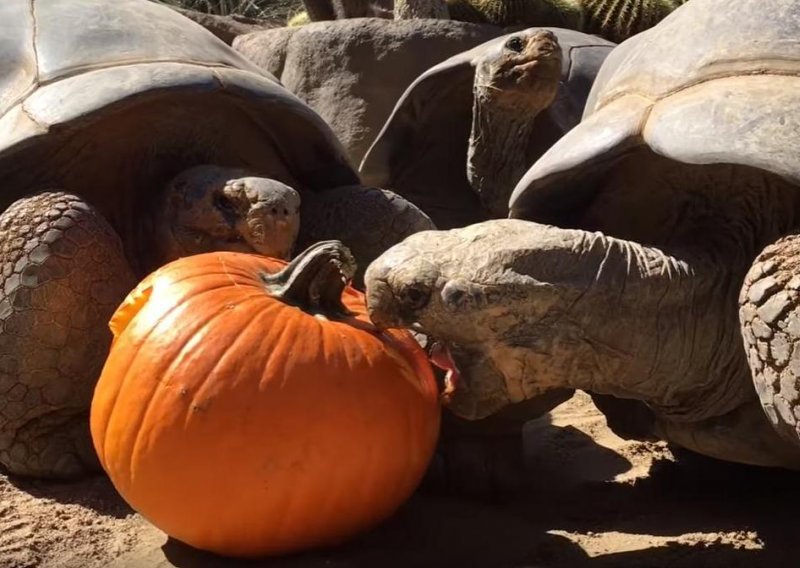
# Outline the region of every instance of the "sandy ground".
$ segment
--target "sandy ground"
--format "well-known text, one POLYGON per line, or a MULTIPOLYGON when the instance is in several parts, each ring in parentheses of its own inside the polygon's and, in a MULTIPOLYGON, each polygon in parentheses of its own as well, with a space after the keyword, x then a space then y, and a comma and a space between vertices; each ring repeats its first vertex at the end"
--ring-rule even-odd
POLYGON ((254 562, 239 562, 203 554, 168 538, 123 504, 105 477, 67 485, 26 481, 0 476, 0 568, 56 567, 61 568, 162 568, 273 567, 277 568, 436 567, 482 568, 681 567, 779 567, 800 565, 800 495, 797 474, 724 464, 698 458, 676 461, 665 445, 626 442, 613 435, 587 397, 580 394, 545 418, 528 424, 526 442, 531 464, 530 489, 503 502, 466 501, 420 492, 388 522, 344 547, 300 556, 254 562))

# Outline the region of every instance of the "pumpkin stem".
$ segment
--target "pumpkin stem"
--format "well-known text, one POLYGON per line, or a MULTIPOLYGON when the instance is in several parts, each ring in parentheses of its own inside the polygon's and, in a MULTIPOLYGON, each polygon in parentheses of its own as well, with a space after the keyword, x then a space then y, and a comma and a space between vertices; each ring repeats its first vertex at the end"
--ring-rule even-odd
POLYGON ((343 290, 356 271, 356 263, 349 249, 337 240, 319 242, 309 247, 292 260, 283 270, 273 274, 262 273, 261 278, 271 295, 289 304, 299 307, 305 311, 320 313, 328 317, 347 317, 350 313, 341 301, 343 290))

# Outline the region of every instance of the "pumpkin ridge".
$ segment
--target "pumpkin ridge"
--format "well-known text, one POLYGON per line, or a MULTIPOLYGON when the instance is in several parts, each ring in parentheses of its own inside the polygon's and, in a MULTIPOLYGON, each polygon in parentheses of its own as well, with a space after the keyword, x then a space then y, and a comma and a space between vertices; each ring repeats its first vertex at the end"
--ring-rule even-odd
MULTIPOLYGON (((249 316, 249 321, 241 328, 240 332, 234 339, 225 349, 214 364, 208 371, 204 380, 198 384, 193 397, 190 403, 190 407, 195 405, 203 390, 211 377, 223 361, 236 346, 238 342, 247 339, 246 334, 246 330, 257 322, 267 312, 277 307, 270 300, 253 314, 249 316)), ((188 412, 184 420, 184 427, 188 427, 193 414, 188 412)), ((250 298, 262 299, 264 296, 254 296, 250 298)), ((195 337, 196 333, 187 343, 188 344, 195 337)), ((238 314, 230 314, 238 317, 238 314)), ((241 302, 237 306, 245 303, 241 302)), ((201 327, 198 332, 202 329, 201 327)))
MULTIPOLYGON (((362 447, 360 454, 360 463, 358 468, 362 479, 372 481, 359 484, 355 498, 350 495, 350 499, 360 503, 373 501, 382 488, 374 482, 377 477, 373 473, 385 458, 385 448, 372 444, 362 447)), ((390 334, 376 333, 369 331, 370 335, 380 342, 385 354, 389 354, 396 365, 402 369, 403 380, 408 391, 418 391, 418 386, 405 377, 416 376, 416 369, 406 357, 395 337, 390 334)), ((384 363, 376 350, 369 348, 358 351, 348 349, 339 350, 338 354, 344 357, 347 368, 357 368, 366 364, 372 373, 378 371, 384 363)), ((350 389, 350 403, 357 409, 368 408, 371 403, 369 397, 365 397, 361 388, 350 389)), ((346 502, 342 503, 345 495, 339 491, 329 491, 330 507, 334 509, 348 506, 346 502)), ((362 331, 363 327, 350 325, 347 321, 340 320, 329 323, 342 325, 362 331)), ((410 433, 410 416, 404 416, 404 430, 410 433)), ((318 508, 320 513, 325 510, 323 503, 319 503, 318 508)), ((394 446, 393 451, 404 453, 401 448, 394 446)), ((324 334, 329 328, 321 325, 324 334)), ((381 513, 383 518, 390 513, 381 513)), ((408 439, 407 434, 403 439, 408 439)))
MULTIPOLYGON (((348 341, 332 335, 328 327, 300 307, 289 304, 281 304, 285 309, 290 310, 295 316, 286 320, 284 325, 278 328, 278 336, 265 336, 263 340, 275 346, 273 353, 283 353, 292 351, 284 345, 293 341, 299 334, 298 325, 310 325, 312 319, 316 335, 313 342, 319 346, 322 363, 327 366, 353 369, 357 368, 350 356, 350 350, 345 348, 348 341), (330 353, 344 361, 333 362, 330 353)), ((339 489, 349 483, 346 476, 331 477, 332 471, 327 480, 328 491, 323 494, 325 501, 315 501, 315 508, 318 516, 332 518, 330 511, 340 510, 347 507, 348 495, 339 489)), ((273 509, 278 520, 273 526, 272 531, 283 538, 293 537, 292 533, 286 533, 287 528, 286 523, 295 518, 297 507, 305 506, 304 499, 299 499, 300 495, 290 494, 282 494, 282 500, 273 509)), ((367 404, 359 399, 360 388, 348 388, 353 408, 359 408, 367 404)), ((376 358, 372 349, 367 349, 364 358, 373 369, 378 366, 374 362, 376 358)), ((270 367, 271 356, 265 365, 259 385, 261 389, 270 367)), ((348 329, 345 333, 352 333, 352 327, 346 321, 332 320, 324 323, 346 325, 348 329)), ((281 389, 285 386, 292 373, 284 371, 281 381, 281 389)), ((362 477, 370 462, 361 462, 362 477)), ((370 449, 370 457, 374 456, 376 450, 370 449)), ((377 461, 372 466, 379 465, 377 461)), ((330 543, 337 542, 330 539, 330 543)), ((281 364, 279 368, 285 367, 281 364)))
MULTIPOLYGON (((154 387, 138 422, 136 430, 137 433, 132 445, 130 453, 131 457, 131 466, 129 469, 130 479, 134 479, 135 473, 133 470, 133 464, 137 462, 136 458, 138 454, 142 436, 145 429, 141 427, 146 421, 153 405, 153 401, 157 398, 159 394, 163 394, 165 390, 164 385, 169 382, 169 379, 174 371, 175 366, 183 362, 184 350, 196 337, 200 333, 220 317, 230 313, 229 303, 225 302, 219 311, 212 314, 188 337, 164 370, 156 380, 158 384, 154 387)), ((220 359, 218 359, 211 371, 219 364, 220 359)), ((248 299, 257 298, 256 295, 248 299)), ((161 322, 154 327, 158 327, 161 322)), ((206 376, 206 381, 210 374, 206 376)), ((198 389, 202 387, 202 382, 198 389)), ((186 414, 191 416, 191 412, 186 414)), ((194 404, 194 398, 191 403, 194 404)), ((193 307, 189 304, 189 308, 193 307)))
MULTIPOLYGON (((373 472, 379 464, 378 456, 379 450, 373 446, 370 446, 367 451, 362 452, 362 459, 361 470, 362 478, 371 480, 375 478, 375 474, 373 472)), ((365 498, 374 494, 374 489, 373 484, 361 483, 358 487, 360 499, 362 502, 366 500, 365 498)), ((363 404, 360 400, 359 404, 363 404)), ((361 394, 357 392, 356 395, 361 394)))
MULTIPOLYGON (((100 452, 101 448, 95 448, 101 463, 106 464, 106 446, 108 439, 107 432, 110 425, 118 402, 119 396, 127 382, 131 366, 129 363, 121 379, 117 383, 117 388, 113 400, 109 402, 107 414, 101 422, 103 431, 100 437, 103 446, 100 452)), ((128 361, 132 361, 136 358, 154 330, 152 327, 145 335, 141 341, 137 343, 133 349, 133 353, 128 355, 128 361)), ((179 306, 175 305, 164 315, 167 315, 179 306)), ((134 316, 128 323, 127 328, 136 316, 134 316)), ((97 384, 94 389, 97 390, 97 384)))
POLYGON ((253 288, 261 290, 262 289, 258 284, 257 280, 255 280, 249 270, 242 270, 237 268, 233 269, 228 269, 227 265, 224 265, 224 270, 220 272, 210 273, 198 273, 187 278, 187 280, 199 278, 204 278, 211 274, 219 276, 225 276, 234 287, 244 287, 253 288))
POLYGON ((249 276, 245 273, 233 275, 242 277, 242 281, 236 281, 231 278, 232 274, 230 272, 220 271, 221 272, 205 273, 199 272, 195 274, 187 275, 175 280, 169 279, 170 285, 185 286, 192 288, 197 285, 198 280, 203 281, 210 278, 218 277, 222 283, 218 288, 227 288, 232 286, 237 288, 246 287, 258 288, 258 286, 249 282, 249 276))
MULTIPOLYGON (((274 369, 281 369, 280 390, 285 389, 292 373, 287 370, 284 362, 280 360, 277 364, 273 361, 274 357, 282 357, 281 353, 291 353, 292 341, 298 337, 298 322, 310 322, 310 318, 315 320, 315 331, 320 332, 322 327, 313 315, 306 312, 300 307, 284 303, 277 299, 278 305, 293 316, 285 318, 284 324, 278 327, 273 327, 270 331, 278 335, 265 334, 259 344, 262 349, 265 343, 274 346, 268 353, 258 384, 258 391, 269 389, 270 382, 270 374, 274 374, 274 369)), ((298 503, 303 504, 300 493, 296 491, 281 492, 279 501, 273 502, 274 521, 271 532, 275 535, 279 535, 278 540, 286 539, 286 526, 289 521, 294 522, 294 517, 297 513, 293 510, 298 503)), ((320 351, 324 353, 322 347, 320 351)))
MULTIPOLYGON (((263 390, 267 388, 269 378, 267 371, 270 367, 271 358, 274 353, 292 352, 291 346, 285 347, 286 341, 292 341, 298 337, 296 329, 298 322, 303 322, 304 326, 314 325, 314 329, 318 334, 319 351, 325 355, 328 351, 326 344, 326 338, 329 334, 328 326, 344 326, 345 328, 341 333, 349 334, 356 330, 363 330, 363 324, 354 316, 363 315, 358 312, 352 312, 349 307, 344 306, 344 310, 350 314, 343 318, 321 321, 316 316, 317 314, 325 316, 328 314, 310 310, 305 306, 291 302, 287 302, 270 290, 268 284, 260 288, 265 294, 276 301, 284 311, 284 325, 280 327, 280 331, 277 337, 267 334, 262 337, 259 346, 263 346, 266 341, 274 345, 267 360, 258 383, 258 389, 263 390)), ((337 281, 339 302, 342 303, 343 291, 347 289, 337 281)), ((264 275, 273 276, 278 273, 266 274, 263 268, 258 268, 258 277, 263 283, 264 275)), ((318 244, 327 247, 342 245, 337 241, 325 241, 318 244)), ((288 379, 289 373, 284 372, 281 378, 281 387, 288 379)), ((311 252, 323 247, 312 247, 305 252, 311 252)), ((295 269, 297 265, 292 266, 290 262, 285 267, 295 269)), ((329 365, 328 357, 325 357, 324 364, 329 365)), ((347 362, 349 368, 353 368, 348 357, 347 362)), ((360 294, 356 298, 360 300, 360 294)))
MULTIPOLYGON (((265 390, 269 384, 267 371, 274 355, 292 351, 284 346, 284 343, 288 342, 297 336, 295 318, 286 318, 285 324, 278 329, 278 335, 275 339, 275 348, 271 350, 258 385, 259 390, 265 390)), ((281 388, 284 388, 290 374, 285 369, 285 365, 280 365, 284 370, 281 379, 281 388)), ((282 304, 288 308, 294 308, 302 313, 298 316, 310 316, 295 306, 291 306, 287 304, 282 304)), ((265 336, 264 340, 273 336, 265 336)), ((317 326, 316 330, 320 330, 317 326)))
MULTIPOLYGON (((159 276, 168 280, 172 284, 184 284, 192 280, 201 279, 205 279, 212 276, 231 276, 231 270, 219 269, 215 270, 202 268, 206 265, 202 265, 193 272, 187 274, 185 271, 173 270, 172 271, 168 264, 166 268, 159 276), (178 272, 178 276, 171 276, 172 272, 178 272)), ((243 277, 244 279, 248 280, 252 277, 245 271, 237 270, 234 275, 243 277)), ((207 264, 214 266, 215 265, 219 266, 221 259, 218 262, 212 261, 207 264)), ((234 282, 234 286, 240 286, 244 283, 238 282, 234 282)), ((252 284, 253 288, 259 286, 252 284)))
MULTIPOLYGON (((276 353, 282 353, 281 344, 278 342, 274 343, 273 349, 265 349, 265 345, 271 343, 273 328, 271 328, 268 333, 264 333, 258 343, 258 351, 267 353, 258 382, 256 386, 258 392, 261 392, 267 388, 265 381, 269 376, 273 357, 274 357, 276 353)), ((287 319, 282 327, 284 329, 289 326, 289 320, 287 319)), ((282 337, 283 333, 279 338, 282 337)))
MULTIPOLYGON (((151 326, 144 336, 136 342, 133 348, 133 352, 129 354, 127 358, 128 364, 122 376, 116 383, 118 385, 113 401, 109 401, 109 406, 107 414, 101 422, 104 425, 102 434, 100 438, 103 442, 102 457, 99 448, 95 448, 102 463, 106 463, 106 445, 108 441, 107 431, 113 420, 119 396, 129 382, 130 372, 133 366, 131 362, 136 360, 140 353, 143 346, 147 344, 151 336, 156 330, 163 319, 171 315, 176 310, 182 306, 177 303, 168 309, 159 319, 155 324, 151 326)), ((192 297, 197 297, 227 287, 223 286, 204 290, 192 297)), ((130 329, 130 325, 141 312, 141 309, 131 320, 125 330, 130 329)), ((125 331, 118 338, 124 337, 125 331)), ((155 281, 153 286, 155 294, 155 281)))

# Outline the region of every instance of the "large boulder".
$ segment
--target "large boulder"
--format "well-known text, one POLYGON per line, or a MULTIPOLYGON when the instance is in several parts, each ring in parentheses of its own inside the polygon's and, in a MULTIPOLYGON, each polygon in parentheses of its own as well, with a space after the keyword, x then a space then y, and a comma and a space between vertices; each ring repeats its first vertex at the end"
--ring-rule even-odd
POLYGON ((454 55, 502 34, 500 27, 444 20, 424 19, 396 21, 379 18, 352 19, 318 22, 298 27, 287 27, 256 32, 237 37, 232 46, 261 67, 276 76, 284 85, 312 107, 331 125, 345 146, 354 165, 358 164, 391 113, 395 104, 408 86, 427 69, 454 55))

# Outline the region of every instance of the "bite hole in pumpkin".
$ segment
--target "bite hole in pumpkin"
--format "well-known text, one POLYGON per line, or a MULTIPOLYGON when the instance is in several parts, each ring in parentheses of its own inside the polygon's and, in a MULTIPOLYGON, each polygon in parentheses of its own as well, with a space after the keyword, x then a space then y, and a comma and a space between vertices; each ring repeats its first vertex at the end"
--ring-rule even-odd
POLYGON ((151 297, 153 290, 152 284, 138 287, 132 291, 120 305, 112 316, 108 324, 115 340, 121 335, 128 325, 141 310, 151 297))

